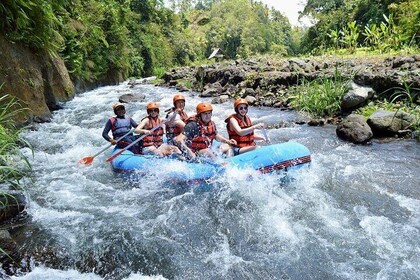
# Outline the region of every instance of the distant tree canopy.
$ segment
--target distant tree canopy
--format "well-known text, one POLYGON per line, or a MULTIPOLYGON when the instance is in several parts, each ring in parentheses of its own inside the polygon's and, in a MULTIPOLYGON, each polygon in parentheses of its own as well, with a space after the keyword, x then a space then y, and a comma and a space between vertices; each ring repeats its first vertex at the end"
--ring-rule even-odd
POLYGON ((321 53, 329 48, 345 47, 353 49, 359 46, 369 47, 373 50, 386 51, 390 49, 397 50, 406 47, 411 47, 418 48, 420 43, 420 0, 399 0, 395 1, 389 0, 382 1, 374 0, 308 0, 302 14, 311 17, 316 20, 316 24, 308 29, 303 38, 301 48, 302 52, 310 52, 321 53))
POLYGON ((39 0, 5 0, 0 2, 0 29, 10 41, 21 42, 35 50, 62 56, 73 78, 95 81, 115 72, 122 73, 126 76, 143 76, 162 73, 167 68, 203 60, 210 54, 213 48, 221 48, 229 58, 245 58, 250 56, 269 53, 281 56, 288 56, 303 53, 320 53, 331 48, 347 48, 351 50, 363 45, 383 51, 410 46, 419 46, 420 0, 381 1, 377 0, 308 0, 302 14, 310 16, 316 20, 316 25, 306 29, 291 26, 287 18, 280 12, 269 8, 260 2, 253 0, 60 0, 53 1, 39 0))

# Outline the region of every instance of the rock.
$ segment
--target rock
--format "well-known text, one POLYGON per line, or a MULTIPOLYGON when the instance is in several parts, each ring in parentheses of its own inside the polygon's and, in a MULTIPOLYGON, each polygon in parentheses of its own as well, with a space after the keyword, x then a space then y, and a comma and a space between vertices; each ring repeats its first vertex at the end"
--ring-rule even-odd
POLYGON ((248 104, 252 105, 256 103, 257 99, 253 96, 247 96, 245 99, 247 100, 248 104))
POLYGON ((229 96, 227 95, 222 95, 220 96, 215 98, 210 102, 213 104, 219 104, 224 103, 229 101, 229 96))
POLYGON ((360 107, 365 104, 369 99, 373 97, 374 93, 373 89, 369 87, 363 87, 358 85, 353 82, 351 83, 350 84, 349 91, 344 95, 341 101, 341 107, 342 111, 348 111, 356 109, 360 107))
POLYGON ((371 115, 367 121, 368 125, 372 128, 374 135, 379 137, 386 136, 393 136, 398 135, 399 130, 404 130, 411 126, 415 121, 415 116, 401 111, 394 112, 390 111, 378 110, 371 115))
POLYGON ((342 139, 355 143, 365 143, 372 138, 373 134, 371 129, 365 120, 365 119, 362 115, 352 114, 343 119, 343 120, 337 127, 336 132, 337 136, 342 139))
POLYGON ((27 202, 26 201, 26 197, 24 194, 20 193, 4 193, 0 194, 0 223, 10 220, 14 218, 20 214, 25 210, 27 202))
POLYGON ((325 120, 321 118, 319 119, 311 119, 308 123, 309 126, 323 126, 325 124, 325 120))
POLYGON ((140 93, 137 93, 133 94, 124 94, 119 97, 119 102, 124 103, 140 102, 144 100, 145 99, 145 95, 140 93))

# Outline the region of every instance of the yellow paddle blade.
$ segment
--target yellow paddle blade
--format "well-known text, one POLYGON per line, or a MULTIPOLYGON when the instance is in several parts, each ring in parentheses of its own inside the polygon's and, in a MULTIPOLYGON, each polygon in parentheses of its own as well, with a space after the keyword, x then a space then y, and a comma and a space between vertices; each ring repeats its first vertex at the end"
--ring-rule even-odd
POLYGON ((78 163, 80 164, 89 165, 93 162, 94 158, 95 157, 89 156, 82 158, 78 163))

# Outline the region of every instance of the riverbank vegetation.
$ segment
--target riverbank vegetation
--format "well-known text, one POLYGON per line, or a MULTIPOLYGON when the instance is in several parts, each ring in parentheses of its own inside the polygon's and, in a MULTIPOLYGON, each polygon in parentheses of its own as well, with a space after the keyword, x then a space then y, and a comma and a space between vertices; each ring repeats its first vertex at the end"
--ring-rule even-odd
POLYGON ((205 1, 181 0, 132 0, 128 1, 114 0, 78 0, 74 1, 64 0, 50 2, 42 0, 11 0, 0 3, 0 28, 7 36, 8 40, 23 42, 35 50, 46 52, 63 57, 67 67, 75 79, 97 80, 117 71, 126 77, 133 76, 162 75, 165 69, 204 61, 211 53, 214 48, 222 48, 225 57, 233 59, 265 54, 273 54, 280 57, 302 55, 370 53, 411 53, 419 50, 420 36, 420 0, 398 1, 338 0, 321 1, 317 0, 308 0, 301 15, 311 17, 315 23, 309 27, 292 27, 286 17, 281 13, 257 1, 243 0, 205 1))
POLYGON ((16 99, 9 95, 0 96, 0 187, 0 195, 2 196, 7 195, 2 190, 7 188, 18 189, 23 189, 22 179, 26 177, 27 179, 31 170, 31 166, 28 160, 22 153, 20 149, 23 145, 30 146, 24 139, 20 137, 20 133, 25 128, 17 128, 14 124, 13 119, 24 110, 16 99))

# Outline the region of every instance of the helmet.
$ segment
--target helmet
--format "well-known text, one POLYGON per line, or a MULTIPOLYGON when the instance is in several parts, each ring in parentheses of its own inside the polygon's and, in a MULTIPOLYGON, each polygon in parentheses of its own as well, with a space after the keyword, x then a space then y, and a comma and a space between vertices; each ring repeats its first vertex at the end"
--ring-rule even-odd
POLYGON ((185 101, 186 100, 184 96, 180 94, 178 94, 174 96, 173 99, 173 105, 175 106, 176 101, 181 100, 185 101))
POLYGON ((158 109, 159 111, 159 107, 158 103, 154 102, 149 102, 146 107, 147 111, 151 109, 158 109))
POLYGON ((123 103, 117 102, 119 103, 115 103, 112 108, 113 108, 114 113, 115 113, 117 108, 122 107, 124 108, 122 109, 125 109, 125 105, 123 103))
POLYGON ((246 99, 240 98, 241 99, 237 99, 234 103, 234 110, 237 111, 237 107, 241 104, 246 104, 248 107, 248 103, 246 99))
POLYGON ((200 103, 199 103, 196 108, 196 113, 199 114, 205 112, 214 110, 213 109, 213 108, 211 104, 204 102, 200 103))

